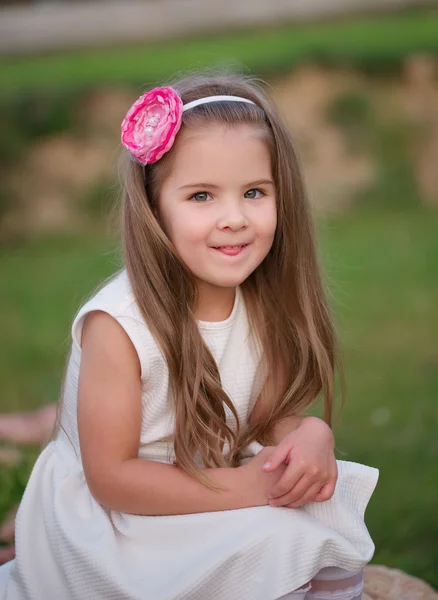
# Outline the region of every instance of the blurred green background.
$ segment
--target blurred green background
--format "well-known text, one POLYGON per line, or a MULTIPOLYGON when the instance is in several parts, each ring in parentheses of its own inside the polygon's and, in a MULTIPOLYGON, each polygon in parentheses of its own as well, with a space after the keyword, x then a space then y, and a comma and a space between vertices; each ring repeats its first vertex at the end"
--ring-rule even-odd
MULTIPOLYGON (((270 94, 290 125, 299 146, 317 222, 320 252, 340 333, 347 384, 347 401, 336 429, 338 457, 379 467, 381 479, 367 511, 367 522, 377 547, 373 562, 399 568, 438 587, 438 402, 438 275, 438 76, 438 10, 420 9, 382 15, 358 16, 323 22, 212 34, 165 42, 17 57, 0 57, 1 92, 0 197, 0 411, 32 409, 57 400, 69 345, 69 328, 76 310, 97 284, 121 265, 116 230, 119 123, 131 102, 148 86, 162 83, 176 72, 207 66, 235 66, 265 79, 270 94)), ((20 498, 38 449, 26 448, 19 463, 2 466, 0 476, 0 521, 20 498)))

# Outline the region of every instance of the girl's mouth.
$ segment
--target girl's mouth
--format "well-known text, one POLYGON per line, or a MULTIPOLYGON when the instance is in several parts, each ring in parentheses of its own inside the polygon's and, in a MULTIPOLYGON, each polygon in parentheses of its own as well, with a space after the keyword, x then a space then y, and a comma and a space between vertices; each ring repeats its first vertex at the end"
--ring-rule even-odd
POLYGON ((225 246, 213 247, 213 249, 218 251, 226 255, 230 256, 234 256, 240 254, 244 248, 245 248, 250 244, 240 244, 242 245, 225 246))

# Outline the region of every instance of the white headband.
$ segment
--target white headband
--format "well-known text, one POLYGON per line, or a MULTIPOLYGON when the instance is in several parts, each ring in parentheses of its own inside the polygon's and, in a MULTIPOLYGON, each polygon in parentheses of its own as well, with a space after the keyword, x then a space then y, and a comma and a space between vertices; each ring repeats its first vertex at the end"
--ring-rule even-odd
POLYGON ((246 98, 236 96, 226 95, 217 95, 215 96, 211 96, 198 99, 188 103, 183 106, 183 113, 187 110, 206 103, 222 101, 242 102, 255 105, 254 102, 246 98))

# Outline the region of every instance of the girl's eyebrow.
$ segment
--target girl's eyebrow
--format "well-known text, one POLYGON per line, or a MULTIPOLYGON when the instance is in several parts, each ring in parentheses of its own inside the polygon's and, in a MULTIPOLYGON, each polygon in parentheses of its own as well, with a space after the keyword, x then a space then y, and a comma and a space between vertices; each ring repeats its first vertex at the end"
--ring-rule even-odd
POLYGON ((248 183, 243 187, 248 188, 259 186, 262 185, 274 185, 274 184, 273 180, 269 179, 262 179, 252 182, 248 183))
MULTIPOLYGON (((181 186, 176 189, 197 188, 207 188, 218 189, 221 187, 214 184, 202 182, 200 183, 192 183, 181 186)), ((248 188, 263 185, 274 185, 274 182, 270 179, 264 179, 248 183, 241 187, 248 188)))
POLYGON ((204 183, 192 183, 181 186, 176 189, 196 188, 208 188, 219 189, 219 186, 209 183, 204 183))

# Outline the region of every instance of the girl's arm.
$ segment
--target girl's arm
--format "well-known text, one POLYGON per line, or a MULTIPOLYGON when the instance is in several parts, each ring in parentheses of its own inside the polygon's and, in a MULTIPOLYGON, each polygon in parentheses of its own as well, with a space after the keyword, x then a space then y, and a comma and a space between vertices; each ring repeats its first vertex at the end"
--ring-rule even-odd
MULTIPOLYGON (((334 452, 334 438, 330 427, 323 421, 315 417, 301 418, 297 416, 291 416, 283 419, 274 426, 272 433, 272 438, 276 448, 264 466, 265 472, 274 472, 279 466, 287 465, 286 471, 280 481, 269 490, 270 506, 286 506, 292 508, 297 508, 309 502, 322 502, 330 499, 334 492, 337 479, 337 467, 334 452)), ((266 403, 270 400, 262 393, 258 399, 251 415, 250 422, 256 422, 261 419, 269 407, 266 403)))
MULTIPOLYGON (((272 431, 272 440, 275 445, 278 445, 283 440, 285 436, 297 430, 303 423, 306 419, 313 419, 313 417, 304 418, 299 416, 294 415, 282 419, 282 420, 275 424, 272 431)), ((250 423, 256 423, 263 419, 268 409, 268 403, 273 401, 267 398, 262 392, 258 398, 254 406, 250 416, 250 423)), ((280 383, 281 388, 278 389, 278 394, 279 396, 286 384, 280 383)))
MULTIPOLYGON (((275 445, 279 445, 287 435, 292 433, 305 424, 307 429, 309 424, 315 425, 315 436, 319 437, 324 430, 326 437, 334 439, 330 427, 323 421, 315 417, 301 417, 297 415, 291 415, 283 419, 274 425, 271 433, 272 441, 275 445)), ((250 423, 257 423, 264 419, 269 414, 272 403, 278 401, 286 390, 287 384, 287 378, 283 368, 275 375, 275 387, 267 386, 268 393, 261 392, 253 408, 249 419, 250 423)))
POLYGON ((121 325, 107 313, 97 311, 88 315, 82 332, 82 354, 78 395, 78 424, 82 461, 87 482, 91 492, 98 502, 110 509, 122 512, 144 515, 171 515, 223 510, 268 504, 268 491, 280 478, 285 468, 280 468, 274 473, 264 473, 261 468, 274 449, 266 449, 246 465, 238 468, 205 469, 205 473, 226 490, 216 491, 208 488, 176 466, 138 458, 142 417, 142 386, 138 356, 129 338, 121 325))
POLYGON ((298 429, 298 427, 302 425, 304 418, 297 416, 291 416, 283 419, 273 427, 272 435, 274 444, 277 445, 283 440, 286 435, 293 432, 298 429))
POLYGON ((330 443, 330 449, 335 440, 331 429, 322 419, 312 416, 305 417, 291 416, 283 419, 273 427, 273 441, 275 445, 279 445, 284 439, 288 435, 296 431, 304 426, 309 430, 309 436, 314 435, 317 441, 318 437, 322 438, 322 437, 330 443))

